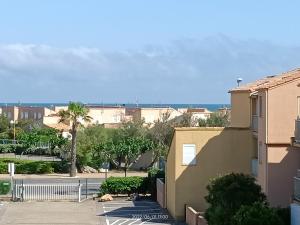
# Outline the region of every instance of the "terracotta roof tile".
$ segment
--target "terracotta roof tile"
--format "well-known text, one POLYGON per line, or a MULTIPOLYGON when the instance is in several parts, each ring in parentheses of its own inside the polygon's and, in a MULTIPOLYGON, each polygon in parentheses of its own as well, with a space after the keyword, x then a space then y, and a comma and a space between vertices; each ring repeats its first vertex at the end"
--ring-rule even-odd
POLYGON ((229 92, 233 92, 246 91, 253 92, 257 91, 261 89, 267 89, 275 87, 282 84, 287 83, 300 78, 300 68, 294 70, 283 73, 279 75, 273 76, 268 76, 262 79, 243 85, 242 86, 231 89, 229 92))

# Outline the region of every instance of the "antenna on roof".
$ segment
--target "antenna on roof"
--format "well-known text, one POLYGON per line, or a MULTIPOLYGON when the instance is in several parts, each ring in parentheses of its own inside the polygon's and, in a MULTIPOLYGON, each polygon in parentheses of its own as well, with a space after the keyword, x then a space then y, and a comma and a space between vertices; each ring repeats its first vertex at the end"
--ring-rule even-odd
POLYGON ((240 85, 240 83, 244 80, 241 78, 237 78, 237 82, 238 88, 240 85))

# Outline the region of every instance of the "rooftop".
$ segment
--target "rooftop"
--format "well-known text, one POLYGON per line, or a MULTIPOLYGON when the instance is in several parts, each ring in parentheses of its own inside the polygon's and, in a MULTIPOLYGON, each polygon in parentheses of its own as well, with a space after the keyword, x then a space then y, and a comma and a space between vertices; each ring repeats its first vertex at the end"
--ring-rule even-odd
POLYGON ((280 85, 296 80, 300 78, 300 68, 296 68, 298 69, 293 70, 277 75, 268 76, 262 79, 260 79, 251 83, 246 84, 232 89, 228 92, 245 92, 243 91, 253 92, 257 91, 261 89, 267 89, 279 86, 280 85))

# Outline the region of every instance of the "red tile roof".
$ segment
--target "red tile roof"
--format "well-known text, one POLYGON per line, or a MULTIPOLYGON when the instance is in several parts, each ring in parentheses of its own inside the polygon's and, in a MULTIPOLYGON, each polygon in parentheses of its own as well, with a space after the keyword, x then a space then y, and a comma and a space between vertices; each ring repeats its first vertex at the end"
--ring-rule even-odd
POLYGON ((246 84, 232 89, 228 92, 245 92, 243 91, 253 92, 257 91, 261 89, 267 89, 275 87, 283 84, 288 83, 295 80, 300 79, 300 68, 294 70, 283 73, 279 75, 273 76, 268 76, 264 78, 251 83, 246 84))

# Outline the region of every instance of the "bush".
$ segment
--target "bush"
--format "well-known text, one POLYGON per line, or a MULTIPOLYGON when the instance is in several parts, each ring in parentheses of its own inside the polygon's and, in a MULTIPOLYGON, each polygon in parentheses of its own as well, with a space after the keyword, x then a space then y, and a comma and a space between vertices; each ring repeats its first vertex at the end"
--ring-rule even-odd
POLYGON ((164 179, 165 177, 165 172, 162 170, 155 168, 150 168, 148 171, 148 180, 147 184, 149 193, 150 193, 153 200, 156 200, 157 194, 156 180, 157 178, 161 178, 164 179))
POLYGON ((235 174, 234 173, 227 175, 214 179, 207 187, 209 194, 205 197, 210 206, 206 211, 205 216, 208 221, 209 225, 232 225, 232 219, 235 214, 240 208, 243 205, 247 206, 251 205, 255 202, 265 203, 266 199, 265 195, 261 192, 261 187, 255 183, 255 179, 249 175, 239 174, 235 174))
POLYGON ((288 208, 275 208, 275 210, 277 214, 281 219, 282 220, 284 225, 289 225, 291 224, 291 220, 290 207, 286 207, 288 208))
POLYGON ((129 195, 135 193, 142 193, 144 186, 145 188, 145 183, 146 178, 134 176, 135 177, 110 177, 103 182, 101 186, 100 193, 101 195, 106 194, 127 194, 129 195))
POLYGON ((14 153, 18 154, 16 153, 20 154, 25 150, 23 146, 21 145, 8 144, 6 145, 0 144, 0 153, 14 153))
POLYGON ((0 159, 0 174, 3 174, 8 173, 8 163, 12 162, 15 163, 15 173, 20 174, 37 174, 54 173, 52 172, 59 173, 67 173, 69 169, 67 162, 63 161, 62 162, 38 161, 25 160, 13 159, 0 159))
POLYGON ((0 195, 5 195, 9 193, 11 185, 9 181, 0 181, 0 195))
POLYGON ((283 222, 274 209, 270 208, 264 204, 259 202, 257 202, 252 205, 248 206, 241 206, 241 207, 233 218, 233 224, 236 225, 283 225, 283 222))

